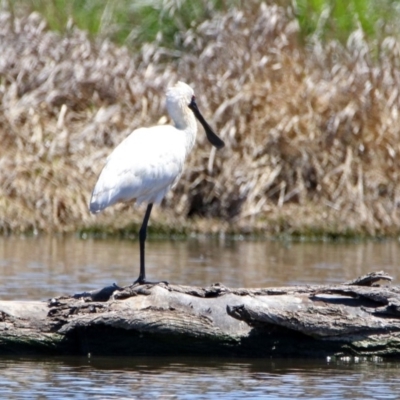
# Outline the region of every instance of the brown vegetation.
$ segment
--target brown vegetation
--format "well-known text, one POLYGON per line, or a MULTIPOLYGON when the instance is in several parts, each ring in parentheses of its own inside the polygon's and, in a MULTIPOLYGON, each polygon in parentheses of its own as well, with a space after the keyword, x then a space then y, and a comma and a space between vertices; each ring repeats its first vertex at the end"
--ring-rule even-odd
POLYGON ((47 30, 44 21, 36 14, 18 20, 5 13, 0 13, 0 142, 0 226, 3 231, 71 231, 99 226, 106 230, 122 229, 140 222, 142 212, 127 205, 117 206, 96 217, 90 216, 87 207, 91 189, 107 155, 129 132, 138 127, 165 121, 164 89, 179 78, 195 87, 199 106, 228 146, 218 153, 211 149, 200 129, 197 146, 177 187, 165 200, 163 209, 154 214, 153 225, 168 226, 167 230, 206 231, 253 231, 271 234, 398 234, 400 190, 399 132, 400 42, 389 36, 372 51, 364 40, 362 31, 354 31, 345 47, 334 41, 324 44, 315 38, 305 47, 298 42, 297 23, 281 8, 263 4, 244 11, 232 11, 205 22, 195 31, 186 31, 184 52, 173 52, 148 44, 136 56, 106 40, 92 42, 83 31, 72 29, 63 36, 47 30))

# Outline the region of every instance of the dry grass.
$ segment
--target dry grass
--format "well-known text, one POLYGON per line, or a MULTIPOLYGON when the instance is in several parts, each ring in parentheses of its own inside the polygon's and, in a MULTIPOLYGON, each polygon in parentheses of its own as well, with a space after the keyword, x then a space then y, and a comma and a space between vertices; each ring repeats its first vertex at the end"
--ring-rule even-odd
POLYGON ((107 155, 133 128, 165 121, 164 89, 178 79, 195 86, 199 107, 228 145, 219 153, 209 147, 200 129, 198 144, 176 189, 165 200, 163 209, 155 212, 152 224, 164 230, 248 232, 345 235, 350 233, 374 235, 394 235, 399 233, 400 169, 399 110, 400 66, 400 42, 388 36, 378 47, 378 55, 373 58, 361 31, 353 32, 345 48, 335 41, 323 45, 317 40, 304 47, 298 43, 298 24, 280 8, 262 4, 239 12, 234 10, 205 22, 194 32, 185 32, 186 51, 178 54, 148 44, 135 56, 105 40, 93 43, 84 32, 74 29, 63 36, 47 31, 43 20, 35 13, 24 19, 13 19, 6 13, 0 13, 0 90, 1 102, 0 125, 0 226, 3 231, 73 231, 84 228, 119 230, 140 223, 142 211, 125 205, 117 206, 96 217, 90 216, 87 207, 91 189, 107 155))

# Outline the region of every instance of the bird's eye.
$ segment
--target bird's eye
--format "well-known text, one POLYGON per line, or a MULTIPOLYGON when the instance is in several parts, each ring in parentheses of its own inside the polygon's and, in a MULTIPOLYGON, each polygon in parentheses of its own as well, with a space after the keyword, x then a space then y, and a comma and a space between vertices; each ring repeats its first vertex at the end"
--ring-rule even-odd
POLYGON ((189 106, 189 109, 194 102, 195 105, 195 96, 193 95, 190 102, 188 106, 189 106))

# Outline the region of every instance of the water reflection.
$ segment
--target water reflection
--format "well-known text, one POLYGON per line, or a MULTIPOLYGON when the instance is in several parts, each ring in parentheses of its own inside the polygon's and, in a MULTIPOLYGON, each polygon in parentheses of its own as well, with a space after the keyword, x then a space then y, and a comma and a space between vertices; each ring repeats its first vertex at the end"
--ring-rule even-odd
POLYGON ((98 358, 90 359, 76 358, 50 359, 16 359, 0 360, 0 393, 3 398, 40 398, 55 399, 66 398, 83 399, 88 398, 105 399, 208 399, 212 398, 243 399, 249 398, 284 399, 302 398, 313 399, 397 399, 400 382, 398 363, 369 361, 355 362, 334 362, 303 360, 238 360, 222 359, 208 360, 196 358, 98 358), (35 370, 34 374, 26 373, 35 370))
MULTIPOLYGON (((204 286, 218 281, 230 287, 247 287, 276 286, 309 283, 339 283, 376 270, 384 270, 393 276, 396 282, 400 256, 400 247, 398 241, 351 243, 290 243, 267 241, 252 241, 205 239, 192 239, 185 241, 159 241, 150 239, 147 248, 147 273, 149 279, 161 279, 175 283, 204 286)), ((139 267, 138 243, 130 240, 83 240, 73 237, 58 237, 45 236, 36 238, 0 237, 0 273, 3 279, 0 288, 0 299, 45 299, 61 294, 67 294, 98 288, 115 282, 121 285, 127 285, 137 278, 139 267)))
MULTIPOLYGON (((0 358, 0 398, 21 399, 41 398, 52 399, 155 399, 208 399, 212 398, 233 399, 261 398, 266 399, 291 399, 296 398, 319 399, 397 399, 400 385, 399 370, 400 364, 395 362, 302 360, 295 359, 281 360, 210 359, 188 358, 96 358, 19 359, 0 358)), ((148 278, 169 280, 170 282, 204 286, 218 281, 232 287, 275 286, 308 283, 324 283, 341 282, 374 270, 384 270, 398 280, 399 245, 397 241, 354 243, 285 243, 281 242, 193 239, 186 241, 148 241, 148 278)), ((49 236, 34 238, 0 237, 0 272, 2 279, 0 299, 45 299, 60 294, 67 294, 101 287, 116 282, 122 286, 136 279, 138 272, 138 243, 127 240, 82 240, 72 237, 65 238, 49 236)))

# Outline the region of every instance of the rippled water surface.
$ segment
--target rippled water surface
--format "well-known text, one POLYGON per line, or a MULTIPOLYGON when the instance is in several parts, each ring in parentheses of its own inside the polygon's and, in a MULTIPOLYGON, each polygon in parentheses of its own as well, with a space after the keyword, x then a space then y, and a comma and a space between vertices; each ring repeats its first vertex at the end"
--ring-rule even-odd
MULTIPOLYGON (((289 243, 265 241, 257 241, 193 239, 186 241, 160 241, 150 240, 147 247, 147 278, 155 280, 165 280, 172 283, 203 286, 218 282, 230 287, 258 287, 303 284, 340 283, 369 272, 383 269, 397 279, 400 261, 400 244, 396 241, 352 243, 289 243)), ((0 275, 2 279, 0 299, 47 299, 59 294, 69 294, 103 287, 114 282, 122 286, 130 284, 137 278, 139 271, 139 261, 138 242, 127 240, 83 240, 73 237, 65 238, 48 236, 35 238, 0 237, 0 275)))
MULTIPOLYGON (((42 359, 0 358, 0 399, 193 399, 250 399, 254 398, 277 399, 400 399, 400 362, 377 359, 333 359, 329 360, 269 359, 261 360, 219 359, 208 358, 60 358, 42 359)), ((174 283, 205 286, 219 281, 229 287, 260 287, 312 283, 339 283, 372 271, 384 270, 394 277, 394 283, 398 285, 400 252, 400 245, 397 241, 352 243, 292 243, 257 241, 192 239, 187 241, 149 241, 147 251, 148 278, 166 280, 174 283)), ((76 238, 48 237, 30 238, 0 237, 0 300, 28 299, 43 300, 62 294, 69 294, 99 288, 115 282, 122 286, 131 283, 138 275, 138 243, 130 240, 81 240, 76 238)))
POLYGON ((95 359, 62 359, 0 359, 0 398, 11 399, 89 399, 251 399, 255 398, 268 399, 398 399, 400 386, 399 364, 377 360, 363 361, 290 360, 235 360, 219 359, 211 361, 202 359, 140 358, 95 359))

